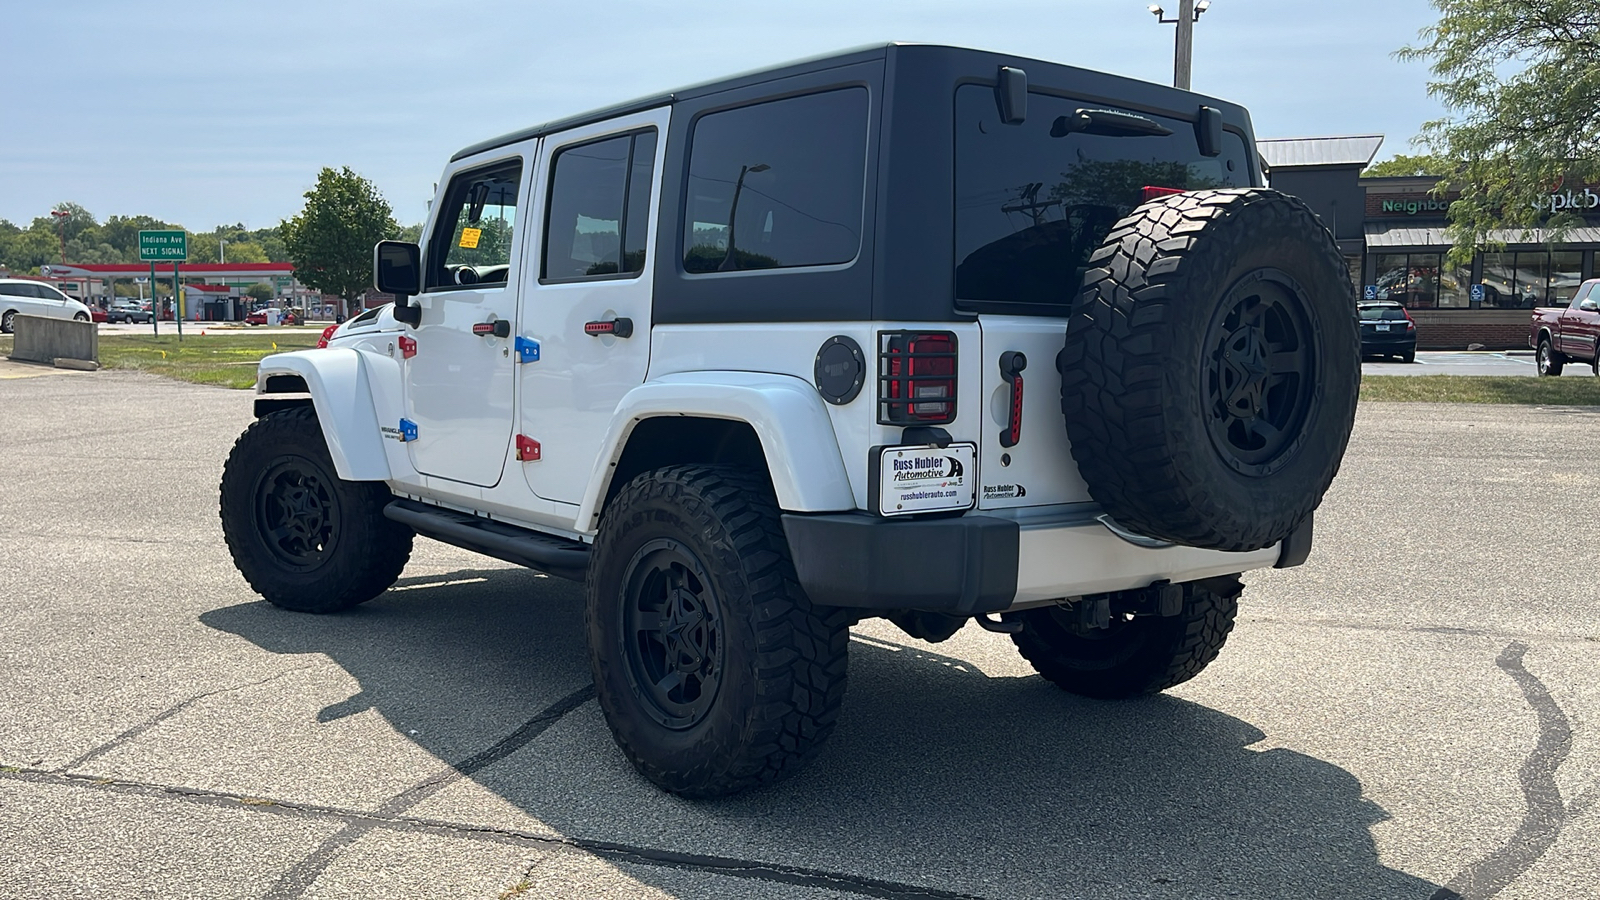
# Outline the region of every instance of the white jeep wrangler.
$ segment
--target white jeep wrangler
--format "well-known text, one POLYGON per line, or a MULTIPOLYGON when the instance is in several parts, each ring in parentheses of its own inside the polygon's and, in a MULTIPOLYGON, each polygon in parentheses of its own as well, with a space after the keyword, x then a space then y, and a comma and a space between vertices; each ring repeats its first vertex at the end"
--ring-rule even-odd
POLYGON ((1310 551, 1312 513, 1335 474, 1352 427, 1359 374, 1354 296, 1335 242, 1303 202, 1265 189, 1246 110, 1198 95, 1051 63, 948 47, 892 45, 862 49, 706 84, 527 129, 465 148, 448 163, 420 246, 386 241, 375 249, 376 286, 400 299, 341 326, 322 349, 268 356, 260 366, 255 422, 232 449, 221 482, 221 524, 238 569, 269 602, 306 613, 342 611, 381 594, 400 576, 416 534, 587 583, 587 634, 598 698, 619 746, 643 775, 667 790, 696 798, 731 793, 796 771, 834 728, 844 689, 849 625, 883 615, 917 638, 944 640, 970 620, 1009 635, 1041 674, 1067 690, 1103 698, 1155 692, 1191 678, 1215 657, 1232 625, 1244 570, 1299 565, 1310 551))

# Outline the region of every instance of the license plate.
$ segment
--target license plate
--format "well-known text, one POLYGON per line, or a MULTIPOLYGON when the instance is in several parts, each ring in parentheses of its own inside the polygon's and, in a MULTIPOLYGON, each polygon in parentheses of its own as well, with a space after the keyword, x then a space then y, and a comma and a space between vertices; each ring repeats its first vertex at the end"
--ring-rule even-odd
POLYGON ((879 458, 878 507, 883 516, 896 516, 927 512, 967 509, 974 506, 976 498, 975 444, 967 443, 940 448, 933 446, 884 447, 879 458))
POLYGON ((1386 332, 1390 331, 1390 325, 1386 324, 1377 324, 1376 327, 1376 331, 1382 332, 1386 332))

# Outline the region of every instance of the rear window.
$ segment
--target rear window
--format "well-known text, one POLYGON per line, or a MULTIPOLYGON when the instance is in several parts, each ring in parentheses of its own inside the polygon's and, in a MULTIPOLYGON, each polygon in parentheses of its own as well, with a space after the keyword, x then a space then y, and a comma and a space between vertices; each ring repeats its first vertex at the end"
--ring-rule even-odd
POLYGON ((683 231, 685 236, 684 269, 697 273, 850 263, 860 250, 863 217, 869 98, 864 88, 849 88, 762 103, 706 115, 694 123, 683 231))
POLYGON ((1360 307, 1359 316, 1362 321, 1402 321, 1406 320, 1406 314, 1401 308, 1393 307, 1360 307))
POLYGON ((958 307, 977 310, 1005 306, 1011 311, 1061 316, 1075 295, 1090 256, 1117 222, 1144 201, 1145 187, 1191 190, 1250 185, 1250 165, 1243 139, 1225 131, 1221 155, 1207 158, 1200 153, 1192 122, 1142 113, 1172 134, 1123 136, 1074 132, 1052 137, 1058 118, 1075 119, 1079 109, 1105 110, 1107 105, 1030 92, 1025 122, 1014 125, 1002 124, 993 87, 966 84, 956 90, 956 291, 958 307))

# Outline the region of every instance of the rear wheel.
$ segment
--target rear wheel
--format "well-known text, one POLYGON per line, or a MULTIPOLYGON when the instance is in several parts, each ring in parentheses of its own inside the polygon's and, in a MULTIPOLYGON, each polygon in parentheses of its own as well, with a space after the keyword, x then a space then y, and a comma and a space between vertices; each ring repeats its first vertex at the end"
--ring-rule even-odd
POLYGON ((1411 351, 1408 351, 1400 355, 1400 361, 1404 363, 1410 364, 1415 362, 1415 350, 1411 351))
POLYGON ((1541 338, 1536 351, 1536 361, 1537 371, 1540 376, 1560 376, 1565 362, 1564 356, 1554 350, 1548 338, 1541 338))
POLYGON ((784 777, 808 762, 834 728, 845 686, 849 620, 841 611, 812 605, 796 581, 778 511, 765 482, 739 469, 679 465, 640 475, 607 506, 589 566, 586 626, 597 697, 618 747, 641 774, 665 790, 695 798, 723 796, 784 777))
POLYGON ((1076 608, 1059 606, 1036 609, 1005 615, 1006 620, 1023 622, 1024 629, 1011 637, 1022 655, 1042 676, 1064 690, 1089 697, 1115 699, 1159 692, 1195 677, 1216 658, 1233 626, 1242 587, 1235 581, 1219 590, 1186 583, 1182 610, 1177 616, 1113 616, 1108 628, 1083 628, 1076 608))
POLYGON ((221 482, 220 512, 224 537, 238 569, 252 588, 274 605, 301 612, 328 613, 347 609, 376 597, 394 583, 405 566, 412 547, 413 531, 382 515, 392 495, 383 483, 339 480, 312 407, 299 407, 273 413, 256 421, 238 439, 225 464, 221 482))

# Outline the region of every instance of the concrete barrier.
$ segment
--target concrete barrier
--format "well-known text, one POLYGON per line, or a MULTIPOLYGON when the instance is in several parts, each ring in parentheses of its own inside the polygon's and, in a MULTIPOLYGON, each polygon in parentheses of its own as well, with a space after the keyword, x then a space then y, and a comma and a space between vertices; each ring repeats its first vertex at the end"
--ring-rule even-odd
POLYGON ((31 361, 51 364, 57 359, 84 360, 98 362, 98 331, 95 323, 28 315, 18 315, 13 319, 14 341, 10 357, 14 360, 31 361))

